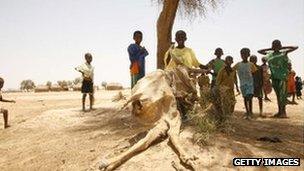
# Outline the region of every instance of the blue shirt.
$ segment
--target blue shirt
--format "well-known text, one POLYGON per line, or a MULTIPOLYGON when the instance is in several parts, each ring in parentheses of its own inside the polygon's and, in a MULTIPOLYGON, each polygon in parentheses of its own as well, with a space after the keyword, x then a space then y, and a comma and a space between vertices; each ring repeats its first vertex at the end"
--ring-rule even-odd
POLYGON ((139 71, 139 75, 141 75, 143 77, 145 74, 145 58, 148 54, 147 50, 144 49, 140 46, 134 43, 135 44, 130 44, 128 48, 129 59, 130 59, 131 64, 134 62, 138 61, 139 63, 140 68, 139 71))

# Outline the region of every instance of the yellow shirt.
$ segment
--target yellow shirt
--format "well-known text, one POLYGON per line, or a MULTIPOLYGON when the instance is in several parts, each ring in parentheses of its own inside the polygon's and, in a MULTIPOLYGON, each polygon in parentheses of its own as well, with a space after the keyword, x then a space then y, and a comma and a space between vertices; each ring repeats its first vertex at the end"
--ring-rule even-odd
POLYGON ((233 69, 232 70, 228 75, 228 73, 225 68, 225 65, 219 72, 216 79, 216 85, 220 86, 218 87, 224 86, 228 87, 228 88, 233 90, 234 88, 235 81, 237 80, 236 71, 237 70, 233 69))
MULTIPOLYGON (((190 68, 195 68, 199 67, 199 63, 192 49, 188 48, 189 47, 185 47, 181 49, 177 48, 172 49, 172 51, 171 54, 175 56, 178 60, 186 66, 190 68)), ((165 68, 166 69, 171 69, 176 67, 177 65, 174 60, 173 61, 171 56, 171 59, 168 61, 170 62, 167 62, 168 56, 169 58, 170 51, 171 49, 170 49, 166 52, 164 60, 165 68)))

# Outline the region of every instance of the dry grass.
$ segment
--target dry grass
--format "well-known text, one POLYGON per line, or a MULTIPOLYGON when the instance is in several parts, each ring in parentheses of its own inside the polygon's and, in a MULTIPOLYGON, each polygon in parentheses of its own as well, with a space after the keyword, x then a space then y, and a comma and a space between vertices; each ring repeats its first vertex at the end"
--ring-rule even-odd
POLYGON ((216 132, 221 132, 229 134, 234 131, 232 126, 231 119, 234 108, 235 102, 234 93, 228 91, 224 88, 216 89, 211 92, 209 87, 201 88, 199 102, 199 107, 197 104, 194 108, 189 114, 194 122, 197 128, 198 132, 194 137, 195 141, 200 144, 205 145, 210 145, 210 143, 213 138, 213 134, 216 132))

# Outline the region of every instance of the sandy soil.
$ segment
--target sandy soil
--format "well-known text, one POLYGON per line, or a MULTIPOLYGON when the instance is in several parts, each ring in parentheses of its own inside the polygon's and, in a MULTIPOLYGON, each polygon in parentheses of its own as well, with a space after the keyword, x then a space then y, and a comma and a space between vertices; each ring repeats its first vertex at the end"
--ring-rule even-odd
MULTIPOLYGON (((96 95, 95 110, 91 112, 84 112, 80 111, 81 97, 80 92, 33 93, 4 93, 2 97, 17 100, 16 104, 1 103, 1 106, 9 110, 9 120, 11 127, 5 131, 2 127, 4 123, 1 117, 0 122, 0 170, 88 170, 97 159, 115 156, 129 147, 137 141, 137 134, 149 128, 139 125, 131 116, 129 110, 122 111, 118 110, 122 102, 112 102, 112 98, 119 92, 116 91, 98 91, 96 95)), ((270 95, 273 102, 265 103, 264 110, 268 118, 259 118, 249 121, 243 119, 244 108, 241 96, 236 97, 238 101, 233 121, 235 132, 229 134, 217 133, 211 146, 201 147, 193 143, 194 128, 189 124, 184 125, 181 134, 186 150, 192 152, 198 156, 203 164, 202 170, 303 170, 303 165, 299 167, 279 167, 275 168, 267 167, 232 167, 232 161, 233 157, 300 157, 304 161, 304 140, 303 136, 304 130, 304 100, 298 101, 299 105, 287 106, 289 119, 275 119, 270 117, 276 112, 276 105, 274 95, 270 95), (264 136, 275 136, 281 139, 282 143, 275 143, 259 141, 257 139, 264 136)), ((152 146, 147 150, 129 160, 116 170, 175 170, 170 163, 174 162, 179 166, 179 159, 172 149, 167 145, 168 141, 166 140, 152 146)), ((255 100, 255 115, 258 116, 257 100, 255 100)), ((124 94, 129 95, 129 90, 124 90, 124 94)))

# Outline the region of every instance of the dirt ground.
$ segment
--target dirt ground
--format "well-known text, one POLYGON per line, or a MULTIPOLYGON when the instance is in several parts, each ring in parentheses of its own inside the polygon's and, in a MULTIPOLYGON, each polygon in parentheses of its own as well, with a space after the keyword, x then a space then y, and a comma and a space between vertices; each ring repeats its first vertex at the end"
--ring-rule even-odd
MULTIPOLYGON (((112 102, 112 98, 119 92, 115 91, 106 91, 102 90, 95 93, 95 110, 90 112, 81 112, 81 94, 77 92, 29 93, 3 93, 4 98, 17 100, 16 104, 1 103, 1 107, 8 109, 10 128, 4 130, 2 117, 0 121, 0 170, 88 170, 98 159, 112 157, 127 149, 136 141, 135 135, 149 128, 138 125, 135 119, 131 117, 129 110, 120 111, 118 110, 123 102, 112 102)), ((193 143, 194 128, 190 125, 184 125, 181 135, 185 149, 198 156, 203 164, 202 170, 303 170, 304 150, 304 100, 299 100, 297 105, 289 105, 287 109, 289 119, 275 119, 270 117, 276 112, 275 96, 271 95, 272 102, 264 103, 264 108, 267 118, 256 118, 250 121, 243 119, 244 108, 241 96, 237 97, 236 110, 233 119, 233 126, 235 131, 230 134, 217 133, 211 145, 201 147, 193 143), (233 167, 231 160, 236 157, 301 157, 301 167, 233 167), (283 142, 277 143, 258 141, 257 139, 264 136, 276 136, 283 142)), ((175 170, 172 166, 172 161, 179 165, 179 159, 172 149, 167 145, 169 141, 165 140, 154 145, 147 150, 132 158, 116 170, 175 170)), ((254 99, 254 110, 256 117, 258 112, 257 100, 254 99)), ((124 90, 123 94, 129 96, 131 90, 124 90)))

